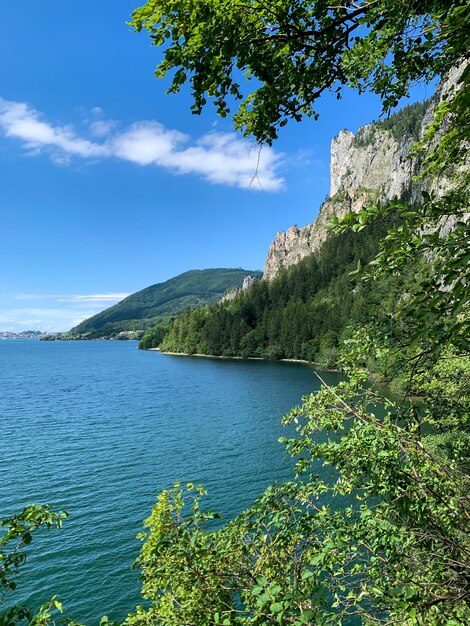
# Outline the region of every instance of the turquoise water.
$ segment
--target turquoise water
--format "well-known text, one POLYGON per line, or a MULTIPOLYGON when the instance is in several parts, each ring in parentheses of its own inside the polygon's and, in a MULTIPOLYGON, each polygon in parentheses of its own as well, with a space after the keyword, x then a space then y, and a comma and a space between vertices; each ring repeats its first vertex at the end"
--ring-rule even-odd
MULTIPOLYGON (((320 386, 312 368, 297 364, 175 357, 137 350, 135 342, 41 342, 32 340, 0 341, 0 518, 32 502, 46 503, 71 513, 63 528, 35 537, 25 571, 19 581, 16 598, 37 606, 57 593, 63 602, 66 615, 89 625, 96 624, 102 614, 121 620, 139 601, 139 575, 129 569, 141 546, 135 538, 158 493, 178 480, 202 483, 209 491, 209 505, 227 520, 248 506, 270 482, 291 478, 292 462, 276 439, 285 433, 279 419, 307 393, 320 386)), ((339 375, 323 373, 329 383, 336 383, 339 375)))

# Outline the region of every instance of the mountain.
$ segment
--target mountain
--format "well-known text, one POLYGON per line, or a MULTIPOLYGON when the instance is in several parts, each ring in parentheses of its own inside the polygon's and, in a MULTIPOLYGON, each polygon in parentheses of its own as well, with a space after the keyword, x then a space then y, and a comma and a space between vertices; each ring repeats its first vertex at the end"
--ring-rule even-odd
POLYGON ((422 190, 440 195, 449 189, 449 181, 443 178, 417 181, 414 177, 420 172, 421 163, 419 158, 410 156, 410 147, 422 137, 424 131, 433 118, 433 111, 436 105, 441 102, 454 87, 463 68, 458 68, 450 73, 446 81, 440 84, 434 96, 424 102, 409 105, 384 120, 361 127, 355 135, 350 130, 343 130, 332 140, 330 168, 330 194, 320 208, 316 219, 302 228, 293 225, 285 232, 278 232, 268 251, 263 277, 270 280, 283 268, 290 267, 319 249, 328 236, 328 226, 333 216, 343 217, 349 211, 359 212, 365 207, 378 202, 386 202, 396 197, 405 200, 420 200, 422 190))
POLYGON ((230 289, 242 287, 245 277, 250 276, 260 277, 261 272, 239 269, 216 268, 218 269, 191 270, 168 280, 148 287, 129 296, 120 302, 84 321, 72 329, 69 334, 80 338, 127 337, 131 333, 138 337, 147 329, 163 321, 167 321, 172 316, 185 310, 216 302, 230 289))
MULTIPOLYGON (((410 147, 419 139, 432 119, 433 109, 445 96, 457 79, 454 74, 438 90, 433 99, 405 107, 388 119, 361 127, 356 135, 345 129, 332 141, 330 174, 331 178, 330 197, 323 203, 315 220, 302 228, 293 227, 276 235, 267 255, 263 278, 218 304, 183 313, 170 324, 167 333, 157 333, 144 347, 160 346, 163 351, 231 356, 299 359, 318 362, 325 366, 335 366, 339 347, 359 329, 379 322, 385 327, 389 324, 397 305, 404 295, 412 292, 417 281, 428 275, 429 264, 424 259, 414 259, 400 275, 384 275, 373 281, 363 282, 355 272, 376 257, 379 244, 392 226, 399 224, 398 215, 391 215, 386 220, 378 218, 364 229, 331 235, 328 227, 334 216, 341 217, 350 211, 357 212, 377 202, 384 203, 394 198, 406 201, 420 200, 423 191, 432 192, 438 196, 449 190, 452 184, 450 178, 416 179, 422 165, 416 157, 410 156, 410 147)), ((447 218, 441 225, 442 230, 452 226, 452 218, 447 218)))

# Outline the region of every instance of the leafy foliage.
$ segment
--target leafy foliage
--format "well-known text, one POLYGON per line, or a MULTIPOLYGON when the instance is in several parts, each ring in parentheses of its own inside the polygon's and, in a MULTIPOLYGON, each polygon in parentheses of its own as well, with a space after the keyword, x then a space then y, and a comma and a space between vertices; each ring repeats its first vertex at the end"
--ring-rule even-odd
POLYGON ((393 202, 386 207, 380 205, 368 208, 357 214, 350 213, 342 220, 335 219, 337 229, 362 228, 370 221, 391 212, 402 218, 399 224, 392 228, 381 242, 377 257, 370 265, 364 276, 366 280, 376 280, 385 275, 401 276, 417 258, 427 258, 430 271, 415 283, 414 294, 406 309, 407 315, 416 322, 416 333, 409 339, 413 344, 425 338, 426 350, 437 351, 449 341, 463 349, 467 349, 470 330, 469 306, 470 302, 470 255, 468 245, 470 240, 469 203, 468 190, 461 185, 440 197, 433 196, 423 192, 424 198, 422 204, 412 205, 393 202))
POLYGON ((301 457, 296 468, 306 479, 270 487, 251 508, 219 530, 210 530, 205 523, 215 515, 200 512, 199 496, 193 496, 193 486, 163 492, 146 524, 150 530, 140 538, 147 539, 137 563, 143 570, 143 595, 151 600, 150 608, 139 607, 127 620, 131 624, 267 625, 272 624, 389 624, 464 625, 470 617, 468 605, 468 498, 463 487, 450 472, 439 466, 422 446, 415 431, 397 426, 397 419, 407 419, 404 409, 389 403, 387 414, 380 421, 367 407, 379 398, 359 388, 360 376, 352 382, 304 398, 302 406, 293 409, 284 420, 298 424, 298 437, 285 441, 290 453, 301 457), (329 480, 320 480, 314 471, 318 461, 335 469, 329 480), (316 432, 331 435, 321 444, 316 432), (185 503, 191 510, 184 514, 185 503))
POLYGON ((470 443, 470 355, 458 355, 454 349, 447 348, 431 368, 422 369, 415 377, 414 386, 415 392, 420 394, 427 400, 423 408, 425 420, 429 427, 425 434, 424 443, 435 454, 457 464, 465 474, 470 474, 470 461, 469 457, 470 443))
MULTIPOLYGON (((16 576, 20 568, 25 564, 27 556, 25 549, 32 542, 32 534, 41 527, 51 528, 55 526, 60 529, 63 519, 67 518, 67 513, 63 512, 56 513, 50 510, 48 506, 36 505, 29 505, 20 513, 0 520, 0 527, 4 531, 0 536, 0 598, 2 602, 7 592, 13 592, 16 588, 16 576)), ((54 608, 61 612, 62 607, 56 596, 41 606, 36 615, 31 608, 20 605, 10 605, 8 609, 0 609, 0 626, 13 626, 19 622, 26 621, 32 626, 43 626, 50 622, 51 612, 54 608)))
POLYGON ((394 108, 415 80, 429 80, 448 71, 469 48, 470 10, 465 0, 453 0, 445 3, 434 0, 419 0, 406 5, 392 0, 289 2, 282 0, 235 2, 231 0, 149 0, 140 8, 135 10, 130 25, 138 31, 147 30, 154 45, 164 47, 164 58, 155 70, 158 78, 172 73, 171 93, 178 92, 186 81, 190 82, 193 99, 192 111, 199 114, 209 98, 213 99, 218 114, 225 117, 235 106, 234 125, 259 141, 271 143, 277 136, 279 128, 292 119, 298 121, 305 115, 317 118, 316 101, 327 90, 334 90, 339 98, 344 85, 363 91, 368 89, 380 95, 385 111, 394 108), (241 76, 255 85, 248 95, 241 84, 241 76))

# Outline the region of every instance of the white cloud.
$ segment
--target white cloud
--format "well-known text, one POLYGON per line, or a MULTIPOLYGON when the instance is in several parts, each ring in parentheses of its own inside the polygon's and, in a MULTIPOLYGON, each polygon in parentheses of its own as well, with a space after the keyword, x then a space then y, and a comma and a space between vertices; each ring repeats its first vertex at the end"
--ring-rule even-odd
POLYGON ((90 130, 93 136, 100 138, 105 137, 109 135, 117 128, 119 124, 116 120, 98 120, 90 123, 89 126, 90 130))
POLYGON ((27 149, 38 150, 46 146, 59 149, 66 154, 84 157, 93 157, 104 156, 108 153, 106 147, 81 138, 68 126, 53 126, 40 120, 39 114, 25 103, 11 102, 0 98, 0 125, 3 129, 5 136, 23 140, 27 149))
POLYGON ((221 184, 226 184, 244 188, 257 187, 272 191, 279 190, 283 185, 283 180, 275 174, 281 157, 272 150, 261 151, 258 145, 250 145, 231 134, 211 132, 199 140, 197 145, 174 154, 169 155, 169 164, 173 165, 179 173, 197 172, 211 182, 221 184))
MULTIPOLYGON (((93 159, 113 157, 143 166, 156 166, 165 168, 174 174, 195 174, 212 183, 244 188, 278 191, 284 186, 284 180, 278 172, 283 156, 268 147, 261 150, 232 134, 211 131, 194 142, 189 136, 173 129, 168 129, 156 121, 143 121, 136 123, 121 131, 117 130, 119 123, 114 120, 94 120, 88 124, 89 132, 94 139, 83 138, 70 126, 54 125, 43 120, 40 114, 26 103, 10 101, 0 98, 0 127, 5 137, 19 139, 32 157, 46 150, 55 164, 65 165, 74 157, 93 159)), ((102 111, 98 106, 91 111, 98 116, 102 111)))
POLYGON ((132 126, 126 131, 119 134, 112 139, 111 146, 111 150, 114 155, 122 159, 134 162, 140 165, 148 165, 153 164, 167 166, 172 157, 179 154, 178 150, 178 146, 189 139, 187 136, 177 131, 169 130, 165 129, 161 124, 154 122, 140 122, 132 126))

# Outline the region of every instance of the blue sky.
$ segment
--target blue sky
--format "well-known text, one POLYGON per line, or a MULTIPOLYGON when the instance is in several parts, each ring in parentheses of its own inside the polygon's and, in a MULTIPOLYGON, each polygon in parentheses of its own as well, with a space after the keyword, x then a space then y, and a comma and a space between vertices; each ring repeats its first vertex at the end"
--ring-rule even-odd
MULTIPOLYGON (((380 115, 380 103, 375 96, 349 93, 340 101, 327 94, 319 105, 320 120, 287 125, 273 149, 262 151, 258 182, 252 179, 256 169, 257 152, 242 137, 233 133, 229 120, 219 120, 211 108, 199 117, 191 115, 189 93, 165 96, 166 82, 155 79, 153 72, 160 54, 145 34, 135 34, 125 23, 138 1, 92 0, 24 0, 20 3, 4 3, 0 28, 0 200, 2 243, 0 247, 0 330, 65 330, 130 293, 193 268, 236 267, 262 269, 269 245, 277 231, 312 221, 329 189, 329 153, 331 139, 344 127, 353 131, 380 115)), ((413 100, 431 95, 431 87, 414 90, 413 100)))

